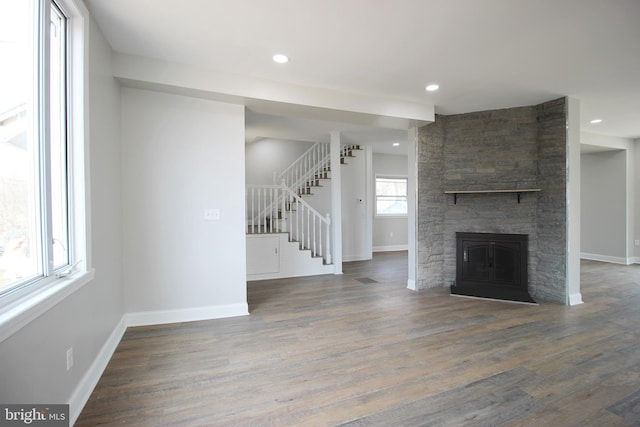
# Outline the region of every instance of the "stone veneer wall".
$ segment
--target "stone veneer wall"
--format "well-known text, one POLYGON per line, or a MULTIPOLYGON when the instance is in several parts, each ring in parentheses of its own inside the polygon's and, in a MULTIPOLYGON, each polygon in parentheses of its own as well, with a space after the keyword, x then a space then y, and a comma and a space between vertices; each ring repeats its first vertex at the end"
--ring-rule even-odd
POLYGON ((566 99, 562 98, 541 105, 446 116, 437 115, 435 122, 419 129, 418 142, 418 224, 417 285, 419 289, 450 285, 455 279, 455 235, 456 231, 525 234, 529 235, 529 292, 535 298, 565 303, 566 248, 566 99), (513 189, 514 188, 542 188, 541 193, 523 193, 520 205, 515 194, 460 194, 455 205, 452 195, 444 195, 445 190, 513 189))
POLYGON ((535 289, 535 295, 541 299, 566 303, 567 297, 567 287, 566 283, 568 247, 567 234, 567 184, 568 180, 566 131, 567 127, 567 103, 565 97, 557 100, 541 104, 536 107, 539 122, 538 129, 538 184, 542 190, 538 198, 537 216, 538 244, 538 285, 535 289))
POLYGON ((444 146, 446 135, 445 130, 446 116, 436 116, 435 122, 418 130, 417 164, 417 216, 416 221, 417 237, 416 288, 421 289, 443 286, 445 282, 443 271, 444 263, 444 225, 446 198, 444 192, 444 146))

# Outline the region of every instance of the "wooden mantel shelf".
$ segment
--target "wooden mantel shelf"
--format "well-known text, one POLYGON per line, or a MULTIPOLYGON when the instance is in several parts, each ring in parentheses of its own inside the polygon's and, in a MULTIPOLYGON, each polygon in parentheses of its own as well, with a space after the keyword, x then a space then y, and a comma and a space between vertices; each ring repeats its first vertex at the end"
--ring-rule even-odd
POLYGON ((443 192, 446 194, 454 194, 454 204, 458 203, 457 202, 457 194, 477 194, 500 193, 515 193, 517 196, 517 200, 519 204, 522 193, 533 192, 538 192, 542 190, 539 188, 528 188, 526 189, 508 189, 486 190, 448 190, 443 192))

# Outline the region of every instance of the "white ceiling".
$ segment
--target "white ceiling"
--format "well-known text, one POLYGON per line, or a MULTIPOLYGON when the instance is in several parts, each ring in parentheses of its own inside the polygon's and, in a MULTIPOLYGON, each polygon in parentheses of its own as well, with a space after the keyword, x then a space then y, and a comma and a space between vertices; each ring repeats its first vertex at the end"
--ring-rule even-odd
MULTIPOLYGON (((580 99, 582 131, 628 138, 640 138, 640 0, 240 0, 84 0, 116 52, 196 66, 202 68, 300 85, 435 105, 436 113, 451 114, 535 104, 562 96, 580 99), (291 59, 288 64, 280 65, 270 61, 274 53, 286 53, 291 59), (423 88, 430 82, 440 83, 440 91, 428 94, 423 88), (589 123, 594 117, 604 121, 597 126, 589 123)), ((247 115, 247 134, 259 137, 288 128, 289 139, 308 139, 310 134, 337 128, 335 124, 281 117, 256 112, 247 115)), ((346 139, 374 138, 385 147, 398 138, 406 139, 406 131, 373 131, 362 126, 342 128, 346 139)))

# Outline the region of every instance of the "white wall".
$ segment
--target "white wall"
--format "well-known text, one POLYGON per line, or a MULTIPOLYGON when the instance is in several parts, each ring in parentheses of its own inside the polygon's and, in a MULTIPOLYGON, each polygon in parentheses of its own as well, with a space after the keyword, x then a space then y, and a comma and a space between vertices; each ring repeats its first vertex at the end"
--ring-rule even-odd
POLYGON ((373 168, 372 174, 373 186, 372 200, 373 230, 373 251, 398 250, 406 250, 408 242, 408 218, 393 218, 375 217, 375 175, 382 175, 401 176, 406 177, 408 173, 408 157, 403 155, 395 155, 378 153, 374 153, 372 162, 373 168))
MULTIPOLYGON (((370 185, 371 151, 369 146, 362 150, 356 151, 354 157, 346 158, 344 165, 340 165, 341 181, 342 234, 342 255, 343 261, 365 260, 372 258, 370 210, 371 203, 370 196, 370 185)), ((336 168, 332 164, 332 169, 336 168)))
POLYGON ((310 142, 291 141, 276 139, 266 138, 255 142, 247 144, 245 152, 246 158, 246 184, 273 184, 273 172, 280 173, 292 163, 314 144, 310 142))
POLYGON ((636 246, 635 244, 635 240, 640 240, 640 138, 634 141, 632 151, 630 157, 632 165, 633 178, 632 181, 632 193, 634 198, 632 218, 634 218, 633 225, 633 249, 632 253, 634 257, 633 262, 640 264, 640 245, 636 246))
POLYGON ((640 159, 637 152, 638 143, 629 139, 582 132, 580 142, 590 148, 594 148, 605 151, 581 155, 588 162, 587 171, 583 171, 581 180, 586 181, 582 188, 582 196, 588 199, 582 202, 583 211, 582 217, 585 218, 585 208, 595 212, 608 211, 602 214, 610 216, 615 223, 608 223, 602 226, 598 225, 602 219, 591 213, 588 225, 583 224, 581 234, 587 241, 582 243, 581 250, 583 257, 606 261, 624 263, 638 262, 637 255, 639 248, 634 246, 635 239, 639 239, 638 218, 638 183, 640 171, 640 159), (609 191, 605 193, 601 187, 607 183, 611 183, 609 191), (624 229, 624 235, 620 235, 620 229, 624 229), (601 198, 593 194, 602 193, 601 198), (596 229, 597 225, 605 230, 596 229), (610 229, 612 233, 603 232, 610 229))
POLYGON ((244 107, 199 99, 129 88, 122 88, 123 219, 124 241, 123 267, 126 309, 132 324, 157 323, 247 314, 244 212, 245 176, 244 107), (204 209, 220 209, 220 220, 204 221, 204 209))
POLYGON ((78 412, 80 408, 73 399, 76 391, 86 384, 92 365, 99 356, 101 349, 123 317, 123 293, 121 271, 122 248, 120 191, 119 88, 111 76, 111 51, 96 25, 91 21, 89 58, 90 160, 89 166, 91 203, 90 215, 91 245, 95 279, 0 344, 0 403, 72 403, 71 413, 78 412), (74 366, 70 371, 66 371, 66 350, 71 347, 74 351, 74 366))
POLYGON ((620 150, 588 154, 582 154, 581 161, 581 251, 584 257, 599 256, 622 260, 626 257, 626 216, 625 151, 620 150))

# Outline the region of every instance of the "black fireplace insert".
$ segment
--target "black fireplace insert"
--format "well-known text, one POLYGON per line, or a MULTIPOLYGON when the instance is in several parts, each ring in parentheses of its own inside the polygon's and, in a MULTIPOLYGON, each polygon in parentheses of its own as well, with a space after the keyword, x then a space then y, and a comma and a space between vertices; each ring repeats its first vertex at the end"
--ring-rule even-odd
POLYGON ((456 232, 456 281, 451 287, 451 294, 533 303, 535 302, 528 293, 528 236, 521 234, 504 234, 456 232))

